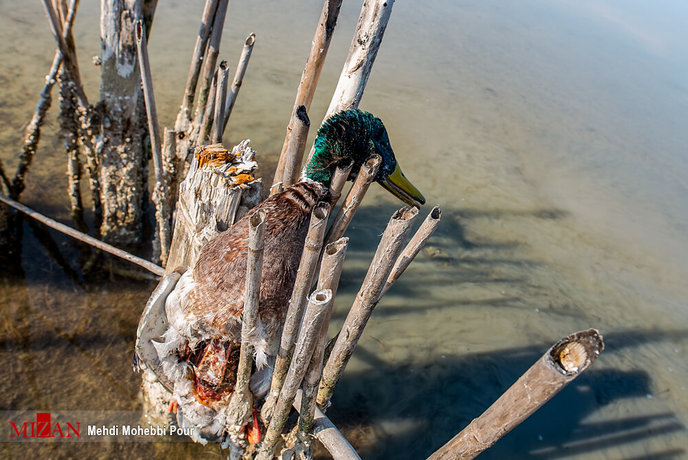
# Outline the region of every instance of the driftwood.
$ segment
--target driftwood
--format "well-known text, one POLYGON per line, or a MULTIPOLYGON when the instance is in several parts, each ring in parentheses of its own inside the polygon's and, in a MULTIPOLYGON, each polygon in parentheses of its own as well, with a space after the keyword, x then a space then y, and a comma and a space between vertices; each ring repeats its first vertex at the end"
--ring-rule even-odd
POLYGON ((235 103, 245 75, 255 42, 255 34, 251 33, 247 38, 244 44, 235 72, 231 87, 227 96, 224 106, 224 118, 222 124, 222 130, 225 131, 229 119, 235 103))
POLYGON ((479 417, 475 419, 462 431, 440 449, 430 456, 428 460, 472 459, 491 446, 507 433, 526 419, 590 366, 597 358, 604 347, 603 341, 597 330, 590 329, 567 336, 554 345, 496 401, 479 417))
POLYGON ((329 316, 329 312, 332 306, 332 292, 328 290, 318 290, 311 295, 308 306, 304 315, 303 324, 295 349, 293 359, 278 398, 263 442, 257 459, 268 460, 273 458, 273 452, 281 434, 298 389, 304 376, 311 358, 325 320, 329 316))
POLYGON ((363 198, 369 187, 373 182, 382 161, 381 157, 376 154, 370 157, 361 167, 359 172, 345 200, 331 226, 325 239, 328 244, 338 239, 343 236, 363 199, 363 198))
POLYGON ((411 224, 418 213, 418 208, 403 208, 394 213, 383 235, 367 274, 342 327, 323 371, 323 375, 317 397, 318 405, 322 407, 328 406, 336 385, 348 362, 376 305, 382 296, 382 289, 396 261, 409 232, 411 224))
POLYGON ((330 209, 329 204, 321 202, 312 210, 309 228, 305 241, 304 247, 291 297, 289 303, 286 320, 282 332, 278 354, 276 359, 270 391, 267 399, 263 407, 262 415, 265 420, 270 420, 273 408, 279 395, 280 390, 283 386, 291 361, 307 298, 315 277, 330 209))
POLYGON ((307 136, 307 132, 299 131, 294 133, 294 129, 298 122, 298 108, 303 106, 305 111, 309 110, 334 31, 341 6, 343 0, 325 0, 316 31, 312 42, 312 46, 299 84, 291 118, 287 127, 287 131, 273 181, 273 185, 283 181, 283 173, 287 162, 291 162, 299 166, 304 153, 306 139, 292 139, 297 136, 307 136), (289 145, 300 146, 300 150, 290 149, 289 145))
POLYGON ((114 255, 128 261, 136 264, 159 276, 163 276, 165 272, 163 268, 129 253, 76 230, 65 225, 41 214, 36 211, 17 202, 7 197, 0 195, 0 202, 12 207, 40 222, 71 237, 114 255))

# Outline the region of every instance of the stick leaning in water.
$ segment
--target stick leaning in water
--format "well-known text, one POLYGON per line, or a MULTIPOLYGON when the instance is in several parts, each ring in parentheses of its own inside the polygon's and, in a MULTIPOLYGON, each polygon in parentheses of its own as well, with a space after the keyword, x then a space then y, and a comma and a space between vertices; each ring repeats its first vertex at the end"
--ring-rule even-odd
POLYGON ((163 276, 165 272, 163 268, 147 260, 140 258, 121 249, 117 248, 76 230, 39 213, 32 209, 4 196, 0 195, 0 202, 4 203, 16 209, 46 225, 71 237, 140 266, 159 276, 163 276))
POLYGON ((507 433, 526 419, 590 366, 597 358, 604 347, 602 337, 596 329, 587 329, 570 335, 557 342, 494 403, 480 416, 472 421, 468 426, 427 459, 429 460, 472 459, 491 446, 507 433))

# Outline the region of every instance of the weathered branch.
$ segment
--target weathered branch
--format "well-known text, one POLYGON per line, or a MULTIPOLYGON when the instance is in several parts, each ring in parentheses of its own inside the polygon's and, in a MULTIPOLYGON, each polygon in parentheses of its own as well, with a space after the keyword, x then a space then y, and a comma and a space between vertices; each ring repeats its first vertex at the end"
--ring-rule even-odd
POLYGON ((227 93, 228 79, 228 75, 229 69, 226 61, 222 61, 219 66, 217 84, 214 107, 213 124, 210 139, 210 143, 221 143, 224 129, 224 105, 227 93))
POLYGON ((226 99, 224 110, 223 133, 226 129, 227 124, 240 90, 243 80, 252 52, 255 42, 255 34, 251 33, 247 38, 244 44, 235 72, 232 85, 226 99))
MULTIPOLYGON (((297 115, 298 106, 304 106, 306 111, 309 110, 325 60, 337 21, 342 2, 342 0, 325 0, 319 21, 316 29, 308 59, 302 74, 291 116, 280 156, 273 183, 282 182, 283 172, 290 155, 296 155, 303 159, 305 140, 292 140, 293 136, 305 134, 301 132, 297 133, 293 131, 298 122, 297 115), (303 141, 303 146, 300 151, 289 150, 289 144, 300 145, 303 141)), ((299 161, 297 169, 301 166, 299 161)))
POLYGON ((323 240, 330 209, 329 204, 321 202, 313 209, 308 232, 305 241, 304 248, 287 312, 286 321, 283 328, 278 355, 276 359, 270 391, 262 411, 263 420, 270 420, 272 410, 283 384, 291 362, 297 335, 300 327, 307 298, 315 276, 318 261, 323 244, 323 240))
POLYGON ((190 123, 192 118, 191 113, 198 80, 201 69, 211 27, 212 22, 220 0, 206 0, 201 20, 201 24, 192 56, 184 92, 183 100, 175 123, 175 131, 182 132, 186 132, 190 123))
POLYGON ((165 272, 163 268, 149 261, 140 258, 129 253, 76 230, 65 225, 41 214, 9 198, 0 195, 0 202, 4 203, 16 209, 38 221, 58 231, 78 240, 109 253, 140 266, 159 276, 163 276, 165 272))
POLYGON ((382 161, 381 157, 376 154, 370 157, 361 167, 359 172, 344 202, 334 220, 325 239, 327 245, 343 236, 363 199, 364 196, 375 177, 382 161))
POLYGON ((217 81, 219 73, 219 69, 217 69, 214 75, 207 97, 207 102, 203 112, 199 113, 194 124, 197 129, 195 136, 192 136, 192 146, 206 144, 205 139, 206 141, 210 128, 215 108, 217 85, 217 81))
POLYGON ((397 260, 382 290, 382 296, 386 293, 406 269, 424 246, 428 239, 434 232, 439 224, 441 216, 441 209, 436 205, 430 212, 424 221, 406 246, 397 260))
POLYGON ((268 460, 273 458, 274 447, 278 441, 299 387, 302 381, 324 322, 332 306, 332 294, 330 290, 317 290, 311 296, 303 319, 303 323, 295 349, 293 359, 278 398, 276 405, 257 459, 268 460))
POLYGON ((349 164, 345 166, 338 166, 336 169, 331 181, 330 188, 330 203, 333 208, 336 204, 341 196, 342 191, 351 172, 353 168, 353 160, 351 160, 349 164))
POLYGON ((410 229, 412 223, 418 213, 418 208, 402 208, 394 213, 383 235, 367 274, 342 327, 324 369, 317 400, 319 406, 327 408, 335 387, 349 360, 375 307, 382 296, 382 289, 401 251, 410 229))
POLYGON ((296 118, 293 124, 288 146, 285 154, 286 159, 282 176, 280 181, 283 183, 284 187, 288 187, 297 181, 299 174, 308 133, 310 127, 310 123, 305 106, 301 105, 296 110, 296 118))
POLYGON ((590 329, 567 336, 554 345, 532 366, 496 401, 480 416, 472 421, 468 426, 437 451, 430 456, 428 460, 472 459, 491 446, 507 433, 526 419, 590 366, 596 359, 604 348, 602 337, 596 329, 590 329))

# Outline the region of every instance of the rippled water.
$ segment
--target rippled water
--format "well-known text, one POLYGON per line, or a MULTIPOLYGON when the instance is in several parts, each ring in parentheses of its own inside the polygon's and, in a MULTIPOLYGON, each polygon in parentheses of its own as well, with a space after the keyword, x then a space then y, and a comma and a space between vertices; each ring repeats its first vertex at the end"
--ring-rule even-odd
MULTIPOLYGON (((688 63, 686 7, 669 2, 652 3, 611 1, 438 1, 397 3, 361 107, 384 119, 401 166, 431 203, 443 206, 443 223, 427 248, 378 307, 328 412, 365 458, 424 458, 481 413, 558 338, 594 326, 604 334, 607 348, 594 366, 542 409, 484 454, 484 458, 684 458, 688 447, 688 322, 687 318, 688 278, 688 63)), ((131 372, 130 361, 138 316, 155 283, 130 281, 116 274, 84 280, 79 269, 80 248, 56 233, 52 250, 38 231, 25 225, 21 271, 2 278, 0 305, 5 320, 0 330, 2 410, 137 410, 138 376, 131 372)), ((257 45, 224 142, 251 138, 268 182, 281 145, 297 85, 320 10, 320 2, 235 2, 231 3, 221 56, 233 66, 247 34, 257 32, 257 45)), ((0 4, 0 82, 0 158, 10 171, 54 50, 40 3, 0 4)), ((180 99, 203 3, 168 1, 159 4, 150 43, 158 109, 164 125, 172 123, 180 99)), ((398 204, 380 188, 371 191, 351 228, 352 243, 337 302, 336 324, 340 323, 359 286, 383 227, 398 204)), ((64 160, 51 116, 22 200, 41 211, 66 221, 68 214, 64 160)), ((215 450, 184 443, 97 444, 30 446, 54 456, 219 456, 215 450)), ((310 117, 321 120, 348 48, 359 6, 346 1, 310 117)), ((97 2, 82 2, 76 27, 80 63, 89 97, 97 99, 98 71, 89 58, 98 54, 97 2)), ((25 446, 2 444, 8 457, 24 457, 25 446)))

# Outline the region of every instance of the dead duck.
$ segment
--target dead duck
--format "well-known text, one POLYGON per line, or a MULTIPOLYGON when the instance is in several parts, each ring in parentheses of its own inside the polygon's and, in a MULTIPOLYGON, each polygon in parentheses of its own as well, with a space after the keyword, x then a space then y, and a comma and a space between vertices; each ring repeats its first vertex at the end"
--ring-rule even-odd
MULTIPOLYGON (((259 323, 253 342, 257 372, 252 380, 252 391, 259 395, 268 389, 260 390, 261 369, 265 369, 263 382, 269 385, 271 357, 275 355, 302 252, 312 210, 318 202, 327 199, 330 181, 337 166, 353 161, 356 172, 371 154, 381 155, 382 162, 375 180, 401 200, 414 206, 425 203, 423 196, 403 175, 397 163, 385 128, 381 120, 369 113, 358 110, 348 110, 337 114, 327 120, 318 131, 314 154, 305 167, 300 181, 267 199, 227 230, 219 234, 204 247, 194 268, 183 275, 165 302, 165 310, 170 325, 161 343, 155 345, 167 379, 174 383, 174 399, 186 420, 185 425, 197 427, 198 440, 213 439, 221 435, 224 417, 222 413, 234 386, 241 330, 241 315, 243 308, 249 216, 261 208, 266 214, 265 253, 260 294, 259 323)), ((198 158, 199 163, 209 159, 198 158)))

